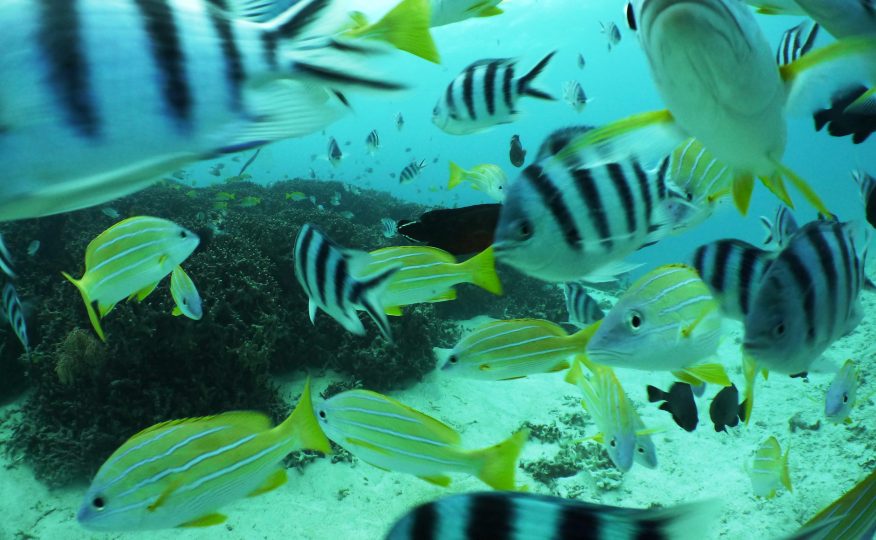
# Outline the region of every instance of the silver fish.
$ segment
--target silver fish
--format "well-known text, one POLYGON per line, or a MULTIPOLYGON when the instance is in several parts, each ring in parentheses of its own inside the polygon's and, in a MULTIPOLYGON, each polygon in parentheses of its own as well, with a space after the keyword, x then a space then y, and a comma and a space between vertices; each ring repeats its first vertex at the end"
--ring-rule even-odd
POLYGON ((393 238, 398 235, 398 230, 397 221, 390 218, 382 218, 381 223, 382 233, 385 238, 393 238))
POLYGON ((830 422, 839 423, 849 420, 850 411, 854 406, 856 402, 856 395, 859 382, 857 366, 852 360, 847 360, 838 372, 827 390, 825 400, 825 416, 830 422))
POLYGON ((419 176, 421 172, 426 166, 425 161, 414 161, 405 166, 399 174, 399 184, 408 184, 414 181, 419 176))
POLYGON ((604 318, 605 314, 595 299, 589 295, 584 286, 578 282, 568 282, 563 284, 563 289, 566 307, 569 317, 569 322, 574 325, 582 328, 604 318))

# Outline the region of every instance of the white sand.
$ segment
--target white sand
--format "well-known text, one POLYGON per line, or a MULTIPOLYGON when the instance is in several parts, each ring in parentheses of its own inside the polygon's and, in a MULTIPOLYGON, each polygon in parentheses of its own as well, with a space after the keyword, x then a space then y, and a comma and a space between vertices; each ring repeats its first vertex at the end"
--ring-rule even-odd
MULTIPOLYGON (((668 388, 671 376, 622 369, 618 374, 648 426, 666 428, 654 436, 660 463, 655 471, 635 465, 615 491, 597 491, 588 471, 557 482, 558 492, 581 491, 581 500, 634 507, 710 499, 723 506, 718 519, 704 538, 774 538, 789 533, 874 469, 876 409, 872 398, 856 406, 851 426, 828 424, 823 419, 823 396, 834 373, 811 373, 809 382, 773 374, 768 381, 759 380, 753 420, 749 426, 731 429, 729 433, 715 433, 708 418, 708 401, 717 389, 710 387, 699 401, 700 423, 695 433, 684 432, 673 423, 669 415, 644 401, 646 383, 668 388), (793 494, 782 490, 772 501, 755 498, 743 466, 761 440, 775 434, 784 449, 790 441, 793 494), (822 420, 818 431, 800 430, 790 434, 788 419, 799 413, 806 424, 822 420)), ((449 493, 487 489, 478 479, 459 476, 448 490, 406 475, 385 472, 362 462, 332 464, 325 458, 305 468, 303 475, 290 469, 288 483, 272 493, 234 503, 223 509, 229 516, 227 524, 210 528, 122 534, 94 534, 81 529, 74 517, 86 486, 51 492, 34 480, 26 466, 4 467, 0 480, 0 539, 106 539, 110 538, 255 539, 380 539, 394 520, 414 505, 449 493)), ((548 424, 563 414, 580 410, 575 403, 578 391, 555 374, 504 382, 488 382, 448 379, 432 373, 423 383, 392 396, 458 428, 470 448, 488 446, 508 436, 525 420, 548 424)), ((855 332, 831 346, 822 362, 835 369, 847 358, 858 360, 863 383, 858 395, 868 398, 876 381, 876 319, 876 296, 865 294, 863 298, 869 318, 855 332)), ((739 326, 732 323, 720 352, 738 386, 742 386, 738 352, 739 326)), ((524 450, 522 459, 529 460, 555 453, 558 447, 532 441, 524 450)), ((532 491, 547 493, 551 490, 519 471, 518 481, 528 484, 532 491)), ((297 395, 304 382, 300 378, 283 386, 288 396, 297 395)), ((315 394, 324 389, 332 377, 314 380, 315 394)), ((0 436, 8 437, 8 423, 0 436)))

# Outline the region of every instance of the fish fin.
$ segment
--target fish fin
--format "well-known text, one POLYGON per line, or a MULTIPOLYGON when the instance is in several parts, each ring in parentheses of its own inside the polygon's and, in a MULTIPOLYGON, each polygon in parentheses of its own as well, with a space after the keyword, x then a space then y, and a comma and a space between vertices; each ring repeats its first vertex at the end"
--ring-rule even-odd
POLYGON ((566 370, 570 368, 570 364, 567 360, 563 360, 547 370, 548 373, 554 373, 566 370))
POLYGON ((384 312, 386 315, 393 316, 402 316, 403 314, 402 310, 400 306, 390 306, 384 308, 384 312))
POLYGON ((693 376, 700 381, 725 387, 731 387, 732 383, 722 364, 712 363, 710 364, 702 364, 686 368, 683 370, 685 373, 693 376))
POLYGON ((443 487, 448 487, 451 483, 451 477, 444 475, 437 475, 435 476, 419 476, 417 477, 429 483, 443 487))
POLYGON ((386 449, 364 440, 356 438, 347 437, 346 442, 351 445, 360 446, 374 452, 384 455, 389 456, 390 454, 386 449))
POLYGON ((781 482, 786 488, 789 492, 793 492, 793 489, 790 477, 789 466, 790 442, 789 445, 783 456, 782 460, 781 469, 781 482))
POLYGON ((741 174, 733 177, 732 194, 734 203, 739 212, 744 216, 747 214, 749 207, 754 187, 754 179, 752 175, 748 174, 741 174))
POLYGON ((845 108, 844 112, 849 113, 867 115, 872 116, 876 115, 876 86, 874 86, 861 95, 845 108))
POLYGON ((285 469, 279 469, 268 477, 264 483, 251 493, 246 496, 249 497, 254 497, 274 490, 280 487, 286 483, 288 479, 285 469))
POLYGON ((652 385, 647 385, 646 389, 648 398, 648 401, 652 403, 668 399, 668 393, 652 385))
POLYGON ((312 324, 315 324, 315 319, 317 312, 318 305, 311 299, 309 299, 308 306, 308 312, 309 318, 312 324))
POLYGON ((183 314, 179 307, 175 306, 172 310, 172 315, 176 317, 180 316, 183 314))
POLYGON ((500 15, 504 13, 504 11, 496 6, 492 6, 479 12, 477 16, 480 17, 491 17, 500 15))
MULTIPOLYGON (((826 216, 834 215, 827 209, 824 203, 811 186, 791 169, 778 162, 774 162, 777 168, 785 178, 787 178, 796 189, 801 192, 805 199, 817 210, 826 216)), ((787 198, 787 193, 784 194, 787 198)), ((788 205, 792 208, 794 206, 788 205)))
POLYGON ((141 302, 147 298, 158 286, 158 282, 149 285, 145 287, 141 290, 136 293, 136 298, 138 302, 141 302))
POLYGON ((556 53, 556 50, 549 53, 528 72, 517 80, 517 90, 519 94, 545 100, 555 101, 556 98, 541 90, 536 89, 531 86, 535 79, 544 69, 556 53))
POLYGON ((392 343, 393 339, 390 325, 385 313, 385 310, 380 302, 380 295, 390 279, 399 268, 394 267, 368 279, 364 284, 366 292, 362 301, 362 306, 378 327, 381 334, 388 342, 392 343))
POLYGON ((153 512, 159 508, 164 505, 164 504, 173 493, 177 490, 180 485, 179 478, 175 481, 171 481, 168 485, 166 489, 164 489, 154 501, 146 507, 149 512, 153 512))
POLYGON ((755 361, 747 355, 743 355, 743 373, 746 381, 745 396, 743 402, 744 406, 744 418, 741 414, 740 416, 748 426, 750 420, 754 402, 754 393, 757 374, 757 367, 755 361))
POLYGON ((177 527, 184 528, 207 527, 224 523, 227 519, 226 515, 219 513, 211 513, 182 524, 177 527))
POLYGON ((693 332, 700 323, 713 311, 717 308, 717 303, 711 303, 702 310, 695 320, 681 330, 681 333, 684 338, 690 338, 693 332))
POLYGON ((688 368, 678 371, 673 371, 672 374, 675 378, 687 384, 695 386, 701 384, 703 381, 693 374, 688 372, 688 368))
POLYGON ((332 454, 331 447, 318 422, 314 415, 310 387, 310 378, 308 377, 298 403, 292 413, 275 429, 287 437, 296 441, 296 449, 305 449, 318 451, 324 454, 332 454))
POLYGON ((449 178, 447 186, 449 190, 453 189, 463 181, 465 171, 458 165, 455 162, 451 161, 449 163, 449 178))
POLYGON ((349 31, 350 36, 383 41, 389 43, 396 48, 437 64, 441 62, 440 55, 430 32, 431 7, 428 0, 402 0, 382 18, 375 23, 365 26, 360 26, 349 31))
POLYGON ((90 321, 95 331, 101 340, 101 341, 106 342, 106 338, 99 321, 99 317, 92 302, 89 298, 87 291, 80 281, 74 278, 69 274, 65 272, 61 272, 63 276, 75 286, 79 291, 84 301, 89 318, 90 321))
POLYGON ((582 280, 593 283, 606 283, 616 281, 620 275, 631 272, 643 266, 643 263, 634 263, 622 261, 616 261, 603 266, 597 271, 582 277, 582 280))
POLYGON ((452 301, 457 299, 457 294, 454 288, 440 294, 428 300, 429 303, 434 303, 448 301, 452 301))
POLYGON ((773 242, 773 236, 772 231, 773 225, 769 218, 764 216, 760 216, 760 220, 762 224, 766 230, 766 235, 763 241, 763 244, 768 245, 773 242))
POLYGON ((569 370, 564 377, 564 381, 570 384, 577 385, 584 376, 580 361, 574 361, 571 366, 569 370))
POLYGON ((471 283, 495 295, 502 295, 503 291, 502 286, 495 268, 495 260, 493 248, 489 247, 477 255, 469 259, 462 264, 470 274, 472 279, 471 283))
POLYGON ((475 451, 471 453, 472 457, 482 460, 483 464, 477 474, 478 478, 493 488, 499 490, 515 490, 515 473, 517 466, 517 460, 521 451, 529 436, 529 429, 521 429, 510 437, 496 445, 488 448, 475 451))
MULTIPOLYGON (((590 340, 599 328, 604 320, 605 319, 601 319, 577 331, 568 338, 575 343, 575 348, 579 350, 585 350, 590 340)), ((582 363, 592 371, 597 370, 585 355, 578 355, 579 360, 574 363, 582 363)))

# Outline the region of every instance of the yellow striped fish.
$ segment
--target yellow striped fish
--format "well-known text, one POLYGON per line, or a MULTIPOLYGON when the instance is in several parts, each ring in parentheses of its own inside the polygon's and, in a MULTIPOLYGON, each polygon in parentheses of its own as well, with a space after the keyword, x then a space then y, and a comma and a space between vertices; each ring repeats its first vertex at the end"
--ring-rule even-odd
POLYGON ((309 449, 329 454, 330 446, 313 413, 308 379, 297 407, 284 422, 274 428, 266 415, 255 412, 229 412, 215 416, 168 421, 148 428, 130 438, 102 465, 88 490, 77 515, 78 522, 87 529, 107 531, 146 530, 179 527, 205 527, 225 522, 226 516, 217 512, 221 506, 245 496, 255 496, 272 490, 286 483, 286 473, 281 461, 290 451, 309 449))
POLYGON ((411 474, 437 485, 448 486, 451 480, 447 473, 461 473, 474 475, 495 489, 512 490, 516 488, 515 479, 516 461, 528 437, 528 430, 519 431, 506 440, 492 447, 476 450, 468 450, 461 447, 461 434, 442 422, 386 396, 366 390, 352 390, 335 395, 315 408, 323 430, 330 439, 366 462, 379 468, 411 474))
POLYGON ((671 154, 669 170, 669 178, 687 197, 686 204, 675 200, 670 200, 671 213, 674 217, 673 221, 677 229, 692 228, 711 216, 720 202, 732 193, 733 179, 733 171, 727 166, 717 160, 698 140, 691 138, 677 147, 671 154))
POLYGON ((818 538, 822 540, 840 540, 872 538, 876 529, 876 512, 872 511, 876 503, 876 469, 849 491, 821 511, 808 521, 792 538, 818 538), (818 531, 819 535, 805 536, 801 533, 818 531))
POLYGON ((753 492, 757 497, 771 498, 775 497, 778 486, 783 484, 788 491, 793 491, 790 478, 788 463, 790 448, 783 454, 779 443, 775 436, 771 436, 763 441, 756 451, 751 465, 746 465, 746 469, 751 479, 753 492))
POLYGON ((437 248, 421 246, 401 246, 378 249, 369 253, 370 262, 357 272, 358 276, 373 275, 394 268, 399 268, 389 279, 386 287, 380 297, 388 315, 401 315, 400 307, 425 302, 438 302, 456 299, 456 293, 453 287, 462 283, 471 283, 497 295, 502 294, 502 286, 496 273, 492 247, 459 264, 453 255, 437 248))
POLYGON ((465 378, 491 380, 505 380, 519 378, 534 374, 562 371, 569 368, 572 357, 583 352, 591 335, 600 326, 598 322, 571 335, 558 325, 545 320, 535 319, 515 319, 489 322, 478 327, 468 334, 452 349, 435 349, 439 357, 447 357, 440 370, 448 375, 465 378))
POLYGON ((99 322, 121 300, 135 297, 141 301, 151 293, 162 279, 172 272, 174 267, 182 263, 198 246, 199 238, 192 232, 168 220, 145 216, 138 216, 123 220, 106 230, 88 244, 85 256, 85 273, 79 281, 64 271, 62 275, 78 288, 84 300, 90 321, 99 337, 105 341, 105 336, 99 322))
POLYGON ((203 315, 202 302, 195 284, 181 266, 177 265, 172 271, 170 288, 172 297, 176 304, 172 311, 173 316, 184 315, 189 318, 195 320, 200 320, 203 315))
POLYGON ((586 353, 589 360, 599 364, 644 370, 680 372, 679 376, 684 380, 703 381, 727 386, 731 384, 722 366, 718 364, 700 364, 705 360, 715 358, 721 337, 722 318, 716 301, 694 268, 681 264, 674 264, 660 267, 644 275, 627 290, 604 318, 601 325, 587 344, 586 353))

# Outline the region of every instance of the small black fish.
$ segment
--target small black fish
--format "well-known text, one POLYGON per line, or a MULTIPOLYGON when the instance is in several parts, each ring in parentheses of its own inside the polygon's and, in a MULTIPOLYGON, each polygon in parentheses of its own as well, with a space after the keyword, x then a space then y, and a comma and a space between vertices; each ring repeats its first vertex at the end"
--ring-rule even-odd
POLYGON ((521 167, 524 163, 526 154, 526 150, 522 146, 519 136, 515 134, 512 137, 510 143, 510 150, 509 155, 511 163, 516 167, 521 167))
POLYGON ((830 108, 822 109, 813 115, 816 130, 820 132, 826 125, 829 134, 836 137, 843 137, 851 135, 854 144, 863 143, 872 133, 876 132, 876 115, 850 106, 869 90, 866 86, 861 85, 844 89, 832 96, 830 108))
POLYGON ((714 424, 716 432, 726 431, 726 426, 733 427, 737 426, 740 419, 745 420, 744 408, 745 404, 738 404, 739 393, 734 383, 730 386, 724 388, 715 395, 709 409, 710 418, 714 424))
POLYGON ((497 204, 482 204, 460 208, 432 210, 423 214, 416 220, 401 220, 398 224, 398 233, 411 240, 422 242, 430 246, 439 248, 455 255, 462 255, 480 252, 492 245, 501 205, 497 204))
POLYGON ((649 402, 653 402, 664 401, 659 408, 670 413, 674 421, 686 431, 691 432, 695 430, 698 422, 698 413, 692 390, 691 385, 686 383, 676 382, 670 388, 669 393, 648 384, 647 388, 648 398, 649 402))

